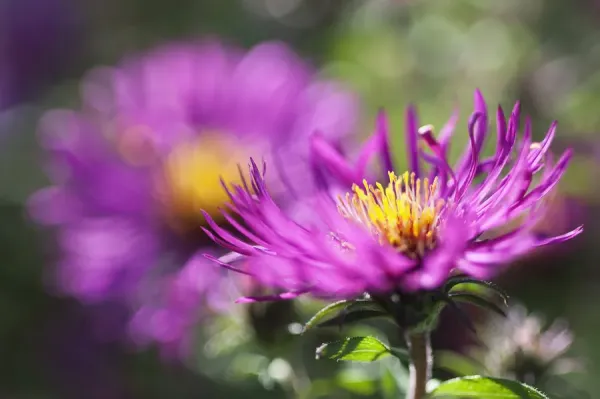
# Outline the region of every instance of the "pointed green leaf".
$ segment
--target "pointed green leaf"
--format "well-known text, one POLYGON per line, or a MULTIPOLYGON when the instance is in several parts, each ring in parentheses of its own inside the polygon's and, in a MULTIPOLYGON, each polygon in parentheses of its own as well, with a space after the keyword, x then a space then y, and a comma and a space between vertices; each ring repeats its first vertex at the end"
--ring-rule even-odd
POLYGON ((372 318, 381 317, 385 317, 389 315, 385 312, 378 310, 366 309, 362 310, 350 311, 348 308, 348 311, 343 311, 338 315, 319 324, 315 327, 323 327, 342 326, 343 324, 347 324, 356 322, 372 318))
POLYGON ((455 286, 462 284, 473 284, 481 286, 488 288, 492 290, 502 298, 505 303, 508 301, 509 297, 507 293, 500 287, 496 284, 490 281, 480 280, 469 277, 463 276, 455 276, 450 278, 444 286, 444 291, 447 293, 451 291, 455 286))
POLYGON ((324 358, 342 361, 372 362, 391 354, 390 349, 384 344, 377 339, 369 336, 370 337, 351 337, 321 345, 316 351, 316 359, 324 358))
POLYGON ((445 382, 439 385, 428 397, 432 399, 446 399, 457 398, 466 399, 470 398, 501 399, 550 399, 538 390, 534 388, 516 381, 479 376, 469 376, 453 379, 445 382))
POLYGON ((478 296, 472 294, 464 293, 451 293, 447 295, 452 301, 456 301, 461 302, 470 303, 479 307, 493 311, 506 318, 506 312, 497 305, 490 301, 478 296))
POLYGON ((309 329, 313 327, 321 321, 334 313, 344 309, 348 306, 354 301, 351 300, 344 300, 335 302, 326 306, 317 312, 304 326, 303 333, 309 329))
MULTIPOLYGON (((370 299, 357 299, 355 300, 345 300, 336 302, 325 307, 315 314, 304 326, 303 333, 312 328, 326 326, 340 325, 347 322, 351 322, 361 320, 360 316, 349 316, 353 313, 365 310, 384 312, 370 299)), ((376 317, 373 313, 372 317, 376 317)))

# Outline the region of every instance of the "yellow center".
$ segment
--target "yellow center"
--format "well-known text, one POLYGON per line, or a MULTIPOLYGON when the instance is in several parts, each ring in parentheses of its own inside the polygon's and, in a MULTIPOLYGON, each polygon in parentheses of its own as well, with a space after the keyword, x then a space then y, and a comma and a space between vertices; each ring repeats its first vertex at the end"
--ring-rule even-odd
POLYGON ((415 174, 406 173, 398 177, 393 172, 389 172, 389 184, 385 188, 378 182, 374 187, 363 180, 364 188, 353 184, 352 192, 338 198, 338 211, 347 219, 355 221, 366 228, 383 243, 387 242, 405 254, 412 256, 421 256, 428 249, 432 248, 436 242, 436 233, 439 222, 439 214, 445 202, 437 196, 437 178, 430 182, 427 178, 423 180, 415 178, 415 174))
POLYGON ((159 180, 159 197, 167 212, 167 219, 170 225, 178 230, 187 230, 191 228, 197 228, 199 222, 204 222, 200 210, 204 210, 216 218, 220 217, 219 209, 230 200, 221 183, 221 178, 232 184, 241 183, 239 164, 247 161, 249 154, 247 150, 242 150, 240 144, 223 138, 225 136, 209 135, 203 134, 198 140, 183 144, 173 150, 165 161, 163 174, 159 180))

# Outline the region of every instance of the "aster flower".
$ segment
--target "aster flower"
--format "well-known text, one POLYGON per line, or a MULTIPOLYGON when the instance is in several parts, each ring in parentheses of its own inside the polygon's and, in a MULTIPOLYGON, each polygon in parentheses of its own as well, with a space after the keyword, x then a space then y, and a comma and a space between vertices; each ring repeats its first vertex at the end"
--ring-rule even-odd
POLYGON ((573 343, 574 337, 564 320, 555 320, 548 326, 539 315, 529 314, 523 306, 515 305, 508 310, 507 317, 492 317, 484 328, 480 336, 484 348, 473 351, 475 358, 479 360, 490 375, 507 378, 513 378, 531 384, 537 384, 543 379, 552 375, 561 375, 577 371, 582 367, 578 360, 566 356, 573 343))
POLYGON ((480 335, 482 345, 473 349, 471 353, 474 360, 481 364, 486 374, 498 377, 514 379, 530 384, 534 384, 549 393, 554 397, 578 397, 585 394, 574 387, 570 386, 561 377, 566 374, 583 371, 583 362, 579 359, 568 355, 574 340, 574 334, 569 328, 565 320, 558 319, 549 324, 539 315, 529 313, 526 308, 520 305, 514 305, 509 310, 506 317, 493 317, 482 327, 480 335))
MULTIPOLYGON (((218 256, 224 254, 206 238, 200 227, 205 222, 199 211, 202 207, 213 216, 211 223, 228 223, 216 211, 227 199, 219 183, 219 176, 236 179, 238 163, 249 156, 257 156, 272 160, 274 152, 289 161, 285 170, 302 173, 302 166, 293 161, 307 156, 309 145, 308 137, 316 128, 326 132, 331 141, 338 142, 352 130, 356 113, 356 99, 332 82, 317 80, 312 70, 280 42, 257 45, 247 53, 215 42, 165 44, 145 54, 129 57, 117 67, 96 69, 83 82, 83 106, 80 111, 58 110, 49 112, 41 122, 41 141, 49 156, 48 172, 55 185, 35 193, 30 202, 31 213, 38 222, 56 227, 61 251, 57 263, 58 289, 87 303, 121 303, 133 312, 129 330, 137 343, 156 341, 179 352, 189 341, 189 332, 204 311, 219 310, 233 288, 221 270, 202 256, 206 251, 218 256)), ((277 178, 273 175, 270 183, 277 187, 277 178)), ((285 202, 285 196, 276 196, 280 203, 285 202)))
MULTIPOLYGON (((347 186, 348 193, 334 198, 325 194, 304 203, 312 210, 313 219, 298 221, 277 206, 267 188, 265 162, 261 167, 252 159, 250 167, 250 181, 229 185, 227 191, 231 201, 229 210, 245 223, 235 225, 235 235, 220 226, 205 212, 211 231, 207 231, 216 242, 237 254, 244 262, 239 265, 224 259, 212 259, 225 267, 250 275, 262 284, 278 291, 275 296, 263 298, 245 298, 241 301, 293 298, 304 293, 327 299, 348 299, 360 297, 366 293, 372 298, 386 298, 386 306, 393 307, 398 322, 412 324, 423 321, 419 313, 431 299, 427 294, 448 289, 462 281, 457 274, 483 279, 492 277, 503 265, 535 248, 570 239, 581 232, 581 228, 556 236, 540 236, 530 229, 544 213, 544 198, 556 186, 567 166, 572 151, 567 151, 555 162, 549 149, 556 130, 556 123, 552 124, 544 139, 538 143, 532 142, 532 127, 528 118, 520 135, 520 106, 516 104, 508 120, 500 106, 497 112, 495 153, 487 158, 481 154, 488 135, 488 116, 483 96, 477 91, 475 95, 475 109, 468 123, 469 145, 456 163, 451 166, 447 153, 457 122, 455 114, 436 137, 432 126, 419 127, 414 107, 407 108, 405 137, 409 168, 407 172, 396 171, 390 151, 388 127, 384 113, 379 114, 375 131, 352 165, 319 134, 313 136, 311 159, 317 181, 328 191, 340 186, 347 186), (377 176, 368 175, 367 165, 374 157, 378 160, 386 174, 377 176), (494 234, 495 230, 526 214, 525 222, 512 230, 494 234), (399 310, 394 306, 396 302, 412 303, 418 314, 404 314, 406 306, 399 310)), ((232 219, 227 210, 222 215, 232 219)))
MULTIPOLYGON (((446 155, 458 120, 454 114, 437 138, 431 125, 420 127, 414 107, 407 108, 405 138, 409 169, 404 173, 396 170, 390 150, 390 140, 385 114, 379 113, 375 132, 352 163, 346 159, 318 133, 313 136, 310 157, 315 179, 322 190, 313 198, 301 201, 309 209, 300 220, 277 205, 267 187, 266 160, 260 165, 250 159, 249 181, 243 175, 241 184, 223 182, 231 203, 221 214, 232 222, 235 233, 218 225, 208 213, 203 212, 211 229, 204 229, 214 241, 233 252, 224 257, 205 256, 227 269, 251 276, 262 285, 277 291, 272 296, 242 298, 243 302, 290 299, 303 294, 338 301, 322 309, 305 326, 305 330, 315 325, 331 325, 332 321, 342 323, 351 313, 354 320, 382 316, 391 317, 404 333, 410 361, 407 399, 421 399, 427 395, 427 383, 431 376, 432 358, 430 335, 445 304, 455 307, 457 302, 465 301, 503 313, 495 304, 482 297, 454 289, 465 282, 489 286, 507 298, 494 284, 485 280, 497 273, 503 265, 535 248, 567 240, 579 234, 582 227, 558 236, 540 236, 533 228, 545 213, 545 198, 554 188, 566 169, 572 151, 567 151, 555 162, 549 149, 556 130, 554 122, 541 142, 533 144, 531 123, 527 118, 520 138, 520 108, 517 102, 507 122, 502 107, 497 110, 496 149, 492 156, 484 157, 481 153, 488 135, 488 118, 484 97, 476 90, 474 112, 468 122, 469 145, 453 167, 446 155), (367 167, 375 157, 385 173, 372 175, 367 167), (500 230, 524 214, 525 220, 507 232, 500 230), (332 195, 345 185, 347 194, 332 195), (328 320, 322 320, 337 310, 343 310, 328 320)), ((317 358, 374 360, 381 354, 395 352, 373 337, 353 337, 323 345, 317 349, 317 358)))

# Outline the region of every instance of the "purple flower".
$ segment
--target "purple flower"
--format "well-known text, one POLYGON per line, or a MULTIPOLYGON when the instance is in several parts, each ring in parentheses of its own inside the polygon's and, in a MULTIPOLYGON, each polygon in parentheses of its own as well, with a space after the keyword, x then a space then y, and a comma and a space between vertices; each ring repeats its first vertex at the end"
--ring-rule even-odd
MULTIPOLYGON (((260 44, 247 53, 213 42, 165 45, 147 53, 126 59, 119 67, 98 69, 83 81, 83 106, 80 111, 58 110, 49 112, 41 122, 41 141, 48 154, 48 171, 54 185, 35 194, 30 201, 31 214, 40 223, 57 227, 60 250, 57 271, 59 290, 90 303, 121 303, 135 313, 130 324, 131 335, 140 343, 157 341, 178 351, 188 344, 189 332, 203 312, 220 309, 230 281, 222 278, 224 271, 201 256, 213 245, 199 227, 205 222, 198 210, 205 209, 220 223, 228 223, 216 211, 228 199, 220 184, 219 175, 229 179, 238 176, 238 162, 252 155, 276 161, 274 152, 287 161, 285 171, 304 174, 297 160, 308 156, 310 134, 316 129, 326 132, 331 140, 338 142, 353 129, 357 108, 356 99, 332 82, 317 80, 310 68, 281 43, 260 44)), ((281 185, 275 177, 269 182, 276 187, 281 185)), ((223 254, 215 248, 215 257, 223 254)))
MULTIPOLYGON (((225 267, 250 275, 264 285, 276 289, 279 293, 269 298, 246 298, 241 301, 292 298, 304 293, 327 299, 351 299, 366 293, 373 295, 425 292, 440 288, 451 275, 459 273, 482 279, 492 277, 501 266, 537 247, 567 240, 582 232, 581 227, 560 236, 540 236, 531 229, 545 213, 545 197, 556 186, 566 168, 572 152, 567 151, 555 162, 549 149, 557 127, 554 122, 541 142, 533 143, 530 119, 525 120, 523 134, 519 138, 520 106, 516 104, 507 122, 502 107, 497 110, 496 149, 492 156, 482 157, 482 149, 488 136, 488 117, 483 96, 477 91, 475 95, 475 110, 468 122, 469 144, 457 162, 451 167, 447 154, 457 121, 455 114, 436 137, 431 126, 418 127, 416 110, 410 106, 406 113, 406 141, 409 171, 397 174, 390 151, 388 129, 385 114, 379 114, 375 133, 366 143, 352 165, 319 134, 313 136, 311 156, 314 174, 327 191, 343 185, 348 192, 336 198, 323 194, 305 202, 314 217, 298 221, 277 205, 267 189, 266 168, 251 161, 249 182, 229 185, 230 211, 242 220, 243 224, 234 224, 235 234, 220 226, 207 214, 213 240, 239 255, 240 263, 208 256, 225 267), (375 158, 387 174, 385 179, 370 185, 367 166, 375 158), (526 214, 525 221, 510 231, 494 234, 497 229, 526 214)), ((224 217, 235 218, 223 210, 224 217)))

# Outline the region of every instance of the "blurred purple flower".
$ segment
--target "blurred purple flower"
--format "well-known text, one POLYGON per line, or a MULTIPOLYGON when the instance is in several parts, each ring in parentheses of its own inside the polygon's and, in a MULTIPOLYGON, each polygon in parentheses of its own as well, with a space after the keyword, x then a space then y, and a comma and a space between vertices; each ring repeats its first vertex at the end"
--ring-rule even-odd
POLYGON ((221 309, 232 283, 222 277, 224 271, 202 257, 212 245, 200 228, 204 221, 199 210, 206 209, 223 223, 217 211, 228 199, 219 181, 220 175, 228 180, 239 175, 238 163, 252 155, 273 160, 273 153, 285 160, 290 172, 302 173, 296 160, 308 155, 310 133, 319 128, 335 143, 347 136, 356 123, 357 99, 332 82, 316 80, 312 70, 281 43, 267 43, 256 46, 247 53, 213 42, 165 45, 142 55, 129 58, 117 68, 96 69, 83 83, 83 107, 82 111, 54 110, 45 116, 41 124, 42 143, 49 155, 48 172, 55 185, 37 192, 30 200, 30 212, 39 223, 58 227, 58 239, 62 250, 57 269, 59 289, 89 303, 121 301, 135 312, 130 325, 131 336, 139 343, 158 341, 166 349, 181 352, 190 342, 190 331, 201 314, 221 309))
POLYGON ((82 36, 78 2, 71 0, 4 0, 0 5, 0 109, 6 108, 35 94, 40 87, 58 74, 67 64, 79 48, 80 40, 82 36))
POLYGON ((353 189, 350 193, 333 198, 322 194, 308 203, 314 218, 302 223, 288 216, 274 201, 266 187, 265 170, 252 161, 250 166, 251 182, 230 185, 231 211, 245 223, 237 226, 235 235, 218 225, 205 213, 212 231, 207 231, 217 243, 239 255, 245 261, 238 267, 231 256, 219 259, 206 255, 226 268, 250 275, 260 283, 283 292, 271 297, 241 299, 245 301, 293 298, 304 293, 327 299, 354 298, 366 293, 381 295, 396 292, 411 293, 437 289, 456 271, 478 278, 489 278, 498 271, 499 266, 538 247, 570 239, 582 231, 581 227, 562 235, 547 237, 538 235, 531 229, 545 214, 545 197, 556 185, 566 169, 571 154, 568 150, 554 163, 549 149, 557 128, 554 122, 541 143, 533 143, 530 119, 526 120, 522 138, 517 140, 521 109, 517 103, 507 121, 501 107, 497 112, 497 148, 492 157, 482 157, 481 152, 488 134, 488 116, 483 96, 477 91, 475 95, 475 109, 468 123, 469 145, 453 168, 446 156, 457 120, 454 115, 436 138, 431 126, 418 127, 416 110, 409 106, 406 117, 406 141, 410 171, 397 176, 390 151, 387 122, 383 112, 379 115, 375 134, 367 141, 355 164, 351 164, 319 135, 312 138, 312 158, 316 175, 322 182, 326 177, 353 189), (366 180, 366 165, 375 156, 389 175, 389 182, 370 185, 366 180), (497 235, 492 231, 525 214, 525 222, 509 231, 497 235), (537 185, 533 183, 534 175, 538 175, 537 185))

